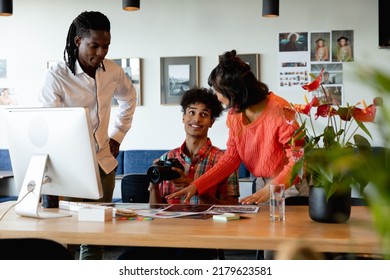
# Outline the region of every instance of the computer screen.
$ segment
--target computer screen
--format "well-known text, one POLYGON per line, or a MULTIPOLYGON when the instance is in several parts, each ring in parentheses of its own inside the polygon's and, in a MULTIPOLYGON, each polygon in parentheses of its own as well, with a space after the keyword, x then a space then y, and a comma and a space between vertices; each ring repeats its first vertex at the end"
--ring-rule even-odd
POLYGON ((91 126, 88 109, 79 107, 67 108, 43 108, 39 107, 29 108, 16 107, 14 108, 5 108, 5 125, 8 138, 9 151, 16 188, 19 192, 18 203, 15 207, 16 214, 40 218, 52 217, 47 211, 43 211, 40 206, 40 199, 42 194, 69 197, 96 199, 102 198, 102 191, 96 154, 96 149, 91 126))

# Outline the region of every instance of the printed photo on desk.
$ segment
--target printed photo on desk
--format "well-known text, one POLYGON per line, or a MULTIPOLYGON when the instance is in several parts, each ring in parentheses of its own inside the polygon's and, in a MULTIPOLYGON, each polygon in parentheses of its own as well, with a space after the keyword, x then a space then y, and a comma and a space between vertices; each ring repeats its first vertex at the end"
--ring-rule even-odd
POLYGON ((251 205, 217 205, 213 205, 208 211, 208 212, 217 213, 246 213, 250 214, 252 213, 256 213, 260 210, 259 206, 251 205))
POLYGON ((167 219, 168 218, 177 218, 194 215, 199 214, 199 212, 179 212, 169 211, 165 211, 162 209, 139 209, 141 210, 136 210, 137 214, 140 216, 155 218, 167 219))
POLYGON ((211 205, 201 204, 173 204, 164 209, 164 211, 175 212, 195 212, 199 213, 202 212, 206 212, 212 207, 211 205))

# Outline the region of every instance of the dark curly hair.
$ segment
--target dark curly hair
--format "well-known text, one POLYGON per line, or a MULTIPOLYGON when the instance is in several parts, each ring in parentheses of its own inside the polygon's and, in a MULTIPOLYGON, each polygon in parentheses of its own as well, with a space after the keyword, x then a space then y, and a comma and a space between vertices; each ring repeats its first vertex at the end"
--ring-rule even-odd
POLYGON ((195 87, 185 92, 182 96, 180 105, 182 106, 182 112, 185 113, 186 109, 192 104, 201 103, 205 105, 207 109, 211 110, 212 119, 217 119, 221 114, 223 110, 222 104, 219 101, 217 97, 212 90, 204 88, 199 88, 195 87))
POLYGON ((264 100, 269 94, 268 86, 257 79, 251 70, 249 65, 237 56, 236 51, 232 50, 223 54, 218 65, 211 72, 208 79, 208 84, 228 99, 229 103, 228 107, 233 109, 237 112, 241 112, 250 106, 258 103, 264 100))
MULTIPOLYGON (((110 32, 110 28, 111 28, 109 19, 103 14, 99 12, 93 11, 85 11, 75 18, 71 24, 69 28, 66 40, 66 45, 64 51, 64 60, 67 65, 71 70, 74 75, 75 73, 75 61, 76 63, 78 49, 74 41, 76 36, 82 37, 86 37, 90 36, 90 30, 99 31, 101 30, 110 32)), ((105 65, 102 65, 103 70, 105 65)))

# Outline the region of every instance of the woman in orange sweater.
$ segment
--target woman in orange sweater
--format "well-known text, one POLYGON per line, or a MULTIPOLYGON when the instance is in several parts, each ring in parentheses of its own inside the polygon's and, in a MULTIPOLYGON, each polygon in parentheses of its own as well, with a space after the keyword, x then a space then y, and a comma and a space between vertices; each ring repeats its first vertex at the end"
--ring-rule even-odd
POLYGON ((292 137, 299 126, 295 120, 289 122, 285 115, 285 108, 290 108, 289 103, 284 99, 269 91, 268 86, 256 79, 249 65, 236 56, 236 50, 223 54, 219 64, 213 69, 209 77, 209 85, 212 86, 217 95, 220 102, 230 109, 227 118, 227 125, 229 129, 229 136, 225 154, 213 168, 197 179, 189 186, 166 197, 171 198, 186 195, 185 204, 194 195, 202 195, 209 188, 221 181, 238 168, 242 161, 252 175, 262 179, 265 186, 250 196, 243 198, 240 202, 244 204, 262 203, 269 199, 269 184, 274 183, 285 184, 286 188, 290 187, 291 172, 295 162, 292 150, 289 144, 292 137))

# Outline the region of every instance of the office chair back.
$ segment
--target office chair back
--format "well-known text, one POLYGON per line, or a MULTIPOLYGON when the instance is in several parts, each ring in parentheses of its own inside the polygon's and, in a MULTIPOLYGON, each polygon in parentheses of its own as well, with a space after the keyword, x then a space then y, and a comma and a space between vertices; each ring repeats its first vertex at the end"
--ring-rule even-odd
POLYGON ((146 174, 130 174, 124 176, 121 183, 121 188, 122 202, 127 203, 149 203, 149 192, 148 190, 149 182, 148 178, 146 174))

